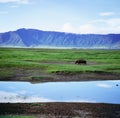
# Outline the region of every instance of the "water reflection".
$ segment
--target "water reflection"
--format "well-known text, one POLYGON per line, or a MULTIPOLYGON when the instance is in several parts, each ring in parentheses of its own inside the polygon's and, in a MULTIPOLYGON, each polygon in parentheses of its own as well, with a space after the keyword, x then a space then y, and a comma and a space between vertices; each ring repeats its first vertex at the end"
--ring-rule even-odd
POLYGON ((83 82, 52 82, 46 83, 32 84, 28 82, 0 82, 0 101, 1 103, 12 102, 12 103, 19 102, 25 103, 34 102, 88 102, 109 103, 113 103, 120 104, 120 80, 115 80, 117 81, 101 81, 83 82))

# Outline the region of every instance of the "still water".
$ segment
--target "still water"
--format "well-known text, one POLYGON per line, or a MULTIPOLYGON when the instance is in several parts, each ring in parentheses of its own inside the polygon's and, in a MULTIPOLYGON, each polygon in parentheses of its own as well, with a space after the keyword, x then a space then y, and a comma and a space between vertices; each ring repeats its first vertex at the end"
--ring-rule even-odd
POLYGON ((18 102, 22 103, 39 102, 80 102, 99 103, 113 103, 120 104, 120 80, 115 80, 117 81, 100 81, 82 82, 55 82, 41 83, 33 84, 29 82, 0 82, 0 103, 8 103, 6 102, 14 103, 18 102))

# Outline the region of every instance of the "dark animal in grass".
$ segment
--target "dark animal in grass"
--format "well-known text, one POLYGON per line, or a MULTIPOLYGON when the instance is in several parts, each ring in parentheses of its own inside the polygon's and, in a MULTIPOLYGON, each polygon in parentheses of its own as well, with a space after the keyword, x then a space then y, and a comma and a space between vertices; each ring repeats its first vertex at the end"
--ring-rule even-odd
POLYGON ((81 59, 77 60, 76 59, 75 64, 85 64, 86 66, 87 62, 86 60, 79 60, 81 59))

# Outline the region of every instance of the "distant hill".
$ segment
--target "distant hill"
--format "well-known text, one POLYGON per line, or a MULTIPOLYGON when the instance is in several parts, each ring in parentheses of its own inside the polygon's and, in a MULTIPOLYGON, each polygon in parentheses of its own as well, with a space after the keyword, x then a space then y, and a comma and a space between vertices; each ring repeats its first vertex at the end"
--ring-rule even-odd
POLYGON ((33 29, 26 29, 22 28, 24 29, 18 29, 17 31, 13 31, 2 33, 0 33, 0 47, 32 47, 37 48, 50 47, 59 48, 57 47, 66 48, 77 48, 98 49, 120 49, 120 34, 104 34, 106 35, 100 34, 76 34, 60 32, 48 31, 44 31, 33 29))

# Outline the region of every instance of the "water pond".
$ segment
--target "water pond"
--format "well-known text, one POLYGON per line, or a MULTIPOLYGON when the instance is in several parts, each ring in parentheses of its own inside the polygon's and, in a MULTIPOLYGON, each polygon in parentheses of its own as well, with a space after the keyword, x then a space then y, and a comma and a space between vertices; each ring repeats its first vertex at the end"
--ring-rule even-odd
POLYGON ((120 80, 116 80, 114 81, 100 81, 82 82, 55 82, 41 83, 33 84, 29 82, 0 82, 0 103, 9 103, 7 102, 14 103, 22 103, 41 102, 80 102, 99 103, 109 103, 120 104, 120 80))

